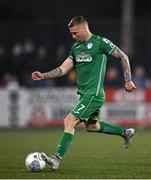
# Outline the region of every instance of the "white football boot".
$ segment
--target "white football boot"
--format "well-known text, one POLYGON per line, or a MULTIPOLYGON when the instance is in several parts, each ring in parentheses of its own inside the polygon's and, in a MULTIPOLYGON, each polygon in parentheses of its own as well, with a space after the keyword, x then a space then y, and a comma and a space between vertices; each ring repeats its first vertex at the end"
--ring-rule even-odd
POLYGON ((48 157, 45 153, 41 153, 41 158, 49 165, 52 170, 57 170, 59 168, 60 160, 57 156, 53 155, 49 157, 49 155, 48 157))
POLYGON ((123 135, 124 141, 124 148, 127 149, 130 145, 132 141, 132 139, 135 133, 135 129, 131 128, 127 129, 125 129, 124 136, 123 135))

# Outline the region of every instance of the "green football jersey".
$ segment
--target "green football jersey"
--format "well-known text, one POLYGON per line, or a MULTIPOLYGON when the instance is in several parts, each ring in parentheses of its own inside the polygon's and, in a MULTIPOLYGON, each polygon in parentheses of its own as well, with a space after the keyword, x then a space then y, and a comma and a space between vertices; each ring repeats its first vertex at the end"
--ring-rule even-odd
POLYGON ((75 69, 77 76, 77 82, 78 92, 81 94, 89 94, 93 95, 98 96, 100 95, 103 89, 103 85, 106 71, 107 55, 111 53, 112 53, 116 46, 110 41, 107 39, 103 37, 101 37, 97 35, 92 35, 90 39, 82 43, 77 42, 74 45, 70 50, 69 54, 69 58, 74 61, 73 62, 75 67, 75 69))

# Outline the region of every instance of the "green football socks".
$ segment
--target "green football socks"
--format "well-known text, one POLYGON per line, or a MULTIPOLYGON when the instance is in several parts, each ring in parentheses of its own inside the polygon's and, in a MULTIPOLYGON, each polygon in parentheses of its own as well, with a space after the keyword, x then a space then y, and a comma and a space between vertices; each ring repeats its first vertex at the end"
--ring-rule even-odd
POLYGON ((123 128, 109 124, 105 122, 102 121, 98 123, 100 123, 100 133, 102 133, 114 135, 118 135, 123 137, 125 129, 126 128, 123 128))
MULTIPOLYGON (((65 131, 60 142, 56 151, 55 155, 60 159, 62 159, 63 156, 69 147, 72 142, 74 135, 66 132, 65 131)), ((105 122, 102 121, 98 123, 100 123, 100 131, 98 132, 102 133, 114 135, 118 135, 123 137, 125 129, 120 127, 109 124, 105 122)))
POLYGON ((63 156, 69 147, 72 142, 73 138, 74 135, 66 132, 65 131, 60 142, 56 151, 55 155, 61 159, 62 159, 63 156))

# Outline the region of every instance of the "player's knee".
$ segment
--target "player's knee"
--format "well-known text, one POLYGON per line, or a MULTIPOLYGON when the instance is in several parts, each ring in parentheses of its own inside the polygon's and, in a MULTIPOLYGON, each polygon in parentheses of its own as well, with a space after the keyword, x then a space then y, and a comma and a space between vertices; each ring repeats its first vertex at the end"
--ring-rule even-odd
POLYGON ((75 117, 69 114, 64 120, 64 125, 65 129, 69 131, 74 129, 78 123, 79 121, 80 120, 76 120, 75 117))
POLYGON ((71 127, 69 128, 73 127, 74 123, 73 122, 75 121, 71 120, 73 119, 67 116, 64 120, 64 126, 67 127, 71 127))

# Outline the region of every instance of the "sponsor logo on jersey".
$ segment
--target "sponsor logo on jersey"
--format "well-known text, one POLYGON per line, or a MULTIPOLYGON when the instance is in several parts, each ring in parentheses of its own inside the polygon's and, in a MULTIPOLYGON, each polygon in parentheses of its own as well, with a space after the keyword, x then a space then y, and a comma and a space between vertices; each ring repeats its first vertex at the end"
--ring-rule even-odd
POLYGON ((92 61, 92 57, 88 54, 82 54, 84 53, 77 55, 76 57, 76 61, 79 62, 91 62, 92 61))
POLYGON ((103 38, 103 41, 107 44, 109 44, 111 48, 114 48, 115 45, 109 40, 107 38, 103 38))
POLYGON ((88 49, 91 49, 93 45, 92 43, 88 43, 87 46, 88 49))

